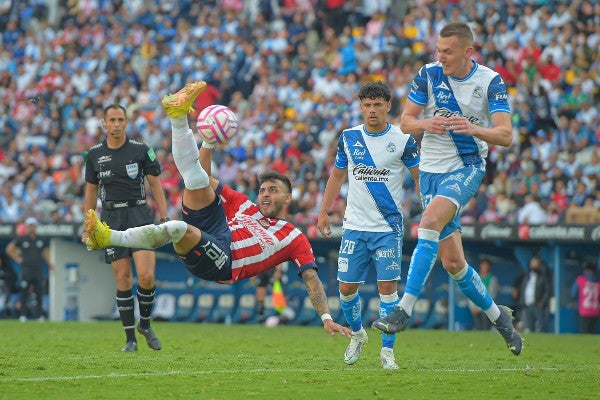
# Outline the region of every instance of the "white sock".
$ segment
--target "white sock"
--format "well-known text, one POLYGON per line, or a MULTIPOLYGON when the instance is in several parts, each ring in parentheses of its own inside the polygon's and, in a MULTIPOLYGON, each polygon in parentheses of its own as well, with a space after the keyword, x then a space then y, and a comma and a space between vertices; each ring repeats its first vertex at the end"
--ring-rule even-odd
POLYGON ((490 321, 495 322, 500 316, 500 310, 495 302, 493 302, 491 307, 487 310, 484 311, 490 320, 490 321))
POLYGON ((412 315, 412 311, 416 302, 418 298, 419 297, 406 293, 404 293, 400 301, 399 306, 403 308, 406 313, 410 316, 412 315))
POLYGON ((172 128, 172 152, 174 160, 178 170, 182 177, 186 188, 191 190, 204 188, 209 186, 209 175, 204 171, 199 162, 199 153, 198 146, 192 132, 188 124, 187 116, 183 117, 175 118, 171 118, 172 128))
POLYGON ((176 243, 183 237, 187 230, 187 223, 183 221, 173 220, 157 225, 151 224, 138 227, 130 228, 124 231, 120 231, 112 230, 110 241, 111 245, 132 248, 154 249, 171 242, 176 243))

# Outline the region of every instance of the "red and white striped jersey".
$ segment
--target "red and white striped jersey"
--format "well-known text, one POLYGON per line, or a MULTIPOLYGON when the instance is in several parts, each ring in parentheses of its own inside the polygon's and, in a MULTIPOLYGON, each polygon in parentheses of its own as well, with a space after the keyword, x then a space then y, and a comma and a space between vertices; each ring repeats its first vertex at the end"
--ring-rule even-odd
POLYGON ((223 185, 221 196, 231 233, 232 271, 232 282, 251 277, 259 274, 283 262, 294 261, 299 273, 310 268, 317 268, 311 246, 306 235, 288 221, 275 218, 268 218, 262 215, 257 205, 251 202, 247 196, 223 185))

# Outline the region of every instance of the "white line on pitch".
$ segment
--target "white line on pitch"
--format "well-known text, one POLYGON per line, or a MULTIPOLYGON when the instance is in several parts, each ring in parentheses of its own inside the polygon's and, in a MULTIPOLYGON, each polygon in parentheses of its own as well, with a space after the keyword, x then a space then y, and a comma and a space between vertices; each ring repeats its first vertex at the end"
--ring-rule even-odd
MULTIPOLYGON (((256 369, 254 370, 233 370, 211 371, 175 371, 132 373, 122 374, 118 373, 114 373, 103 375, 83 375, 67 376, 45 377, 19 378, 4 378, 0 379, 0 383, 13 382, 29 382, 60 381, 94 379, 143 377, 156 376, 189 375, 222 374, 237 374, 244 373, 257 374, 273 372, 276 373, 284 373, 295 372, 299 373, 326 372, 331 370, 292 370, 256 369)), ((561 369, 557 368, 537 368, 528 367, 524 368, 481 369, 433 369, 411 370, 411 372, 430 372, 434 373, 459 372, 504 372, 527 371, 557 371, 561 369)), ((375 368, 373 369, 362 369, 359 371, 381 371, 375 368)), ((357 371, 353 367, 352 371, 357 371)))

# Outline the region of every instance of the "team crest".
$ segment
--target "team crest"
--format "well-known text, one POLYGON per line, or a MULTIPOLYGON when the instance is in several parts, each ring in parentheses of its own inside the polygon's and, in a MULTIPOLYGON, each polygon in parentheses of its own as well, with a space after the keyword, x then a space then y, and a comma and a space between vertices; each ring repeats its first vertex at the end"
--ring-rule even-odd
POLYGON ((394 143, 390 142, 386 147, 386 150, 391 153, 397 152, 396 151, 396 145, 394 143))
POLYGON ((135 179, 138 175, 139 170, 138 168, 138 164, 136 163, 132 163, 134 164, 127 164, 126 167, 127 174, 131 179, 135 179))
POLYGON ((478 98, 482 98, 483 96, 483 88, 479 86, 478 86, 474 89, 473 93, 473 97, 478 98))
POLYGON ((272 225, 271 224, 267 219, 260 219, 259 221, 262 226, 266 228, 268 228, 272 225))

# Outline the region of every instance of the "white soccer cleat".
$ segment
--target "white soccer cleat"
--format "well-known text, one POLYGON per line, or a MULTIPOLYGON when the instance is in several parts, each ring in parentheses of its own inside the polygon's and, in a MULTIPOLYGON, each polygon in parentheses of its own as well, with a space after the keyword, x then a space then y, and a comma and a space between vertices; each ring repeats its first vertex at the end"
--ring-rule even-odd
POLYGON ((344 360, 346 364, 351 365, 355 363, 359 359, 363 345, 368 342, 368 336, 366 331, 363 327, 359 332, 353 334, 351 338, 350 342, 345 351, 344 360))
POLYGON ((398 370, 399 368, 395 360, 395 355, 394 357, 393 349, 387 348, 386 349, 385 347, 381 349, 380 356, 381 361, 383 369, 386 370, 398 370))

